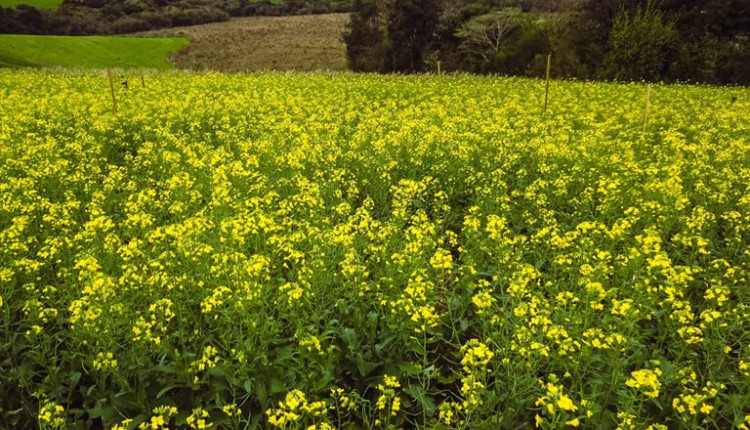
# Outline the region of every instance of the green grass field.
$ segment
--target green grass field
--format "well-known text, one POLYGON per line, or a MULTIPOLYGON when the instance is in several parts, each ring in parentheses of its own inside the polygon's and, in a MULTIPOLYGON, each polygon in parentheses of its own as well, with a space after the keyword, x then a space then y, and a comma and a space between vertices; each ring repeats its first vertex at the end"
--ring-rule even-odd
POLYGON ((31 67, 58 66, 68 68, 99 68, 110 67, 168 69, 174 67, 167 59, 167 54, 178 51, 189 43, 185 38, 141 38, 88 36, 84 37, 66 36, 0 35, 0 67, 31 67))
POLYGON ((62 2, 62 0, 0 0, 0 7, 15 7, 22 4, 32 6, 41 9, 54 9, 58 7, 62 2))
POLYGON ((21 4, 32 6, 42 9, 54 9, 58 7, 62 2, 62 0, 0 0, 0 7, 15 7, 21 4))

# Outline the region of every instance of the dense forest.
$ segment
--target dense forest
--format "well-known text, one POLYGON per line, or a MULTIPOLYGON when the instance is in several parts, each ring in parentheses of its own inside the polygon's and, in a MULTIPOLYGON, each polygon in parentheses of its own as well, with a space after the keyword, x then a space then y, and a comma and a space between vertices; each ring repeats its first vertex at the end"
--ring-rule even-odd
POLYGON ((444 69, 532 76, 540 76, 544 73, 547 53, 552 53, 554 73, 558 76, 592 79, 687 81, 713 83, 750 83, 750 0, 559 0, 355 0, 352 22, 346 37, 349 60, 354 71, 415 72, 434 70, 436 61, 441 61, 444 69))

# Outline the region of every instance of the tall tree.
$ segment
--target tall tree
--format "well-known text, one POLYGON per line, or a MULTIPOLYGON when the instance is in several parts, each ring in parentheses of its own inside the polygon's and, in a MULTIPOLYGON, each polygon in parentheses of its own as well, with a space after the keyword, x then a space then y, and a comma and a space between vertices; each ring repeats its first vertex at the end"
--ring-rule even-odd
POLYGON ((400 72, 416 72, 424 70, 425 66, 423 60, 426 50, 430 48, 435 40, 438 19, 441 13, 439 0, 395 0, 392 7, 388 27, 388 33, 390 44, 390 70, 400 72))
POLYGON ((350 16, 350 22, 343 36, 347 46, 347 54, 350 70, 366 72, 383 72, 385 69, 388 40, 387 27, 389 8, 386 0, 355 0, 354 9, 350 16))
POLYGON ((465 22, 458 30, 456 34, 462 41, 458 48, 467 53, 481 56, 485 61, 489 61, 491 57, 499 54, 508 36, 519 24, 519 18, 520 10, 508 8, 477 16, 465 22))

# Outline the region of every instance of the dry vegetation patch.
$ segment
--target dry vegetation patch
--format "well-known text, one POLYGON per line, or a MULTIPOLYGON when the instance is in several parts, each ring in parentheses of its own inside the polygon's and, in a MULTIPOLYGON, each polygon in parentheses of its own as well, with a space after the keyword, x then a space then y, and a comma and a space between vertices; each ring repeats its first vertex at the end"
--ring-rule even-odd
POLYGON ((258 70, 318 70, 323 69, 338 70, 347 69, 346 48, 341 35, 349 18, 347 14, 318 15, 278 17, 250 17, 233 19, 227 22, 215 23, 142 33, 151 36, 176 36, 189 38, 191 45, 174 56, 173 61, 177 67, 193 69, 208 69, 232 72, 238 72, 258 70))

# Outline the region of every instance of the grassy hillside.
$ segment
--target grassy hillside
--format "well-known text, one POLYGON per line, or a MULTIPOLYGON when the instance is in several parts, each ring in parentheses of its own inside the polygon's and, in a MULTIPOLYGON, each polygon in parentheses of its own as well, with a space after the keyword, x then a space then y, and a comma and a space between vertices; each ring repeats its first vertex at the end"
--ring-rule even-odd
POLYGON ((21 4, 32 6, 42 9, 54 9, 58 7, 62 2, 62 0, 0 0, 0 7, 13 7, 17 6, 21 4))
POLYGON ((109 37, 38 36, 22 35, 0 35, 0 67, 8 67, 29 66, 33 67, 50 66, 57 66, 69 68, 100 68, 107 67, 167 69, 174 67, 167 59, 167 55, 178 51, 189 43, 185 38, 143 38, 109 37))
POLYGON ((173 61, 178 68, 206 69, 235 72, 254 70, 342 70, 347 68, 345 45, 341 39, 341 35, 350 17, 346 14, 325 14, 319 15, 276 17, 254 17, 233 19, 227 22, 169 29, 144 34, 150 36, 184 37, 190 40, 190 46, 176 55, 173 61))

